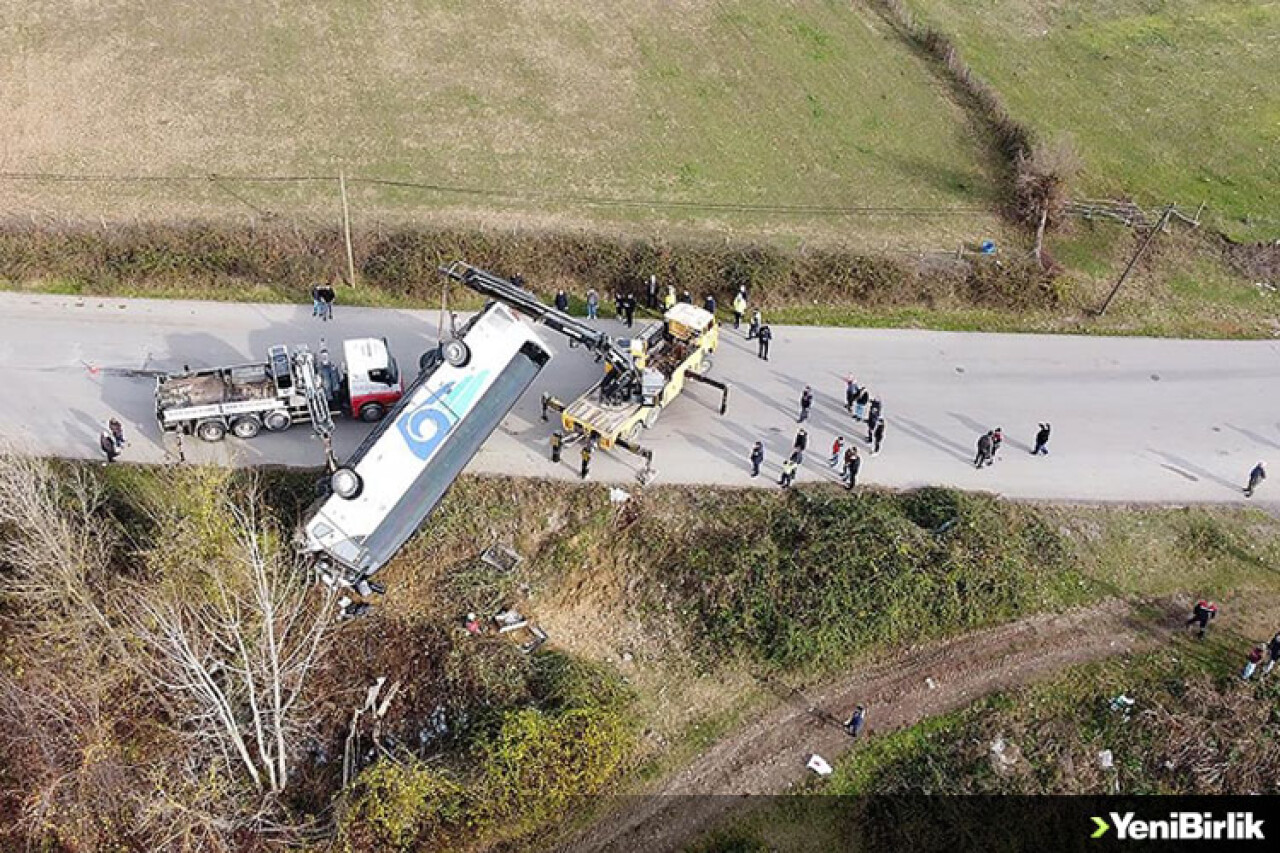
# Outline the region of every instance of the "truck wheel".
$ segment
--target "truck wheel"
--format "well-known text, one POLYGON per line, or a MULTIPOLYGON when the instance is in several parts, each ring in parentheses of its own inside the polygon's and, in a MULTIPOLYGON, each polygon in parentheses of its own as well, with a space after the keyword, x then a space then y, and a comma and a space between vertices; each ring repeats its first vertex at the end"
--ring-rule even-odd
POLYGON ((385 414, 385 407, 381 404, 376 402, 372 402, 362 406, 359 411, 359 420, 370 423, 381 420, 385 414))
POLYGON ((466 343, 458 339, 451 339, 441 344, 441 352, 446 362, 456 368, 465 367, 469 361, 471 356, 470 350, 466 343))
POLYGON ((656 424, 660 413, 660 408, 654 405, 646 414, 643 421, 645 429, 653 428, 656 424))
POLYGON ((198 437, 207 442, 216 442, 220 441, 225 437, 226 431, 226 427, 221 421, 211 420, 206 420, 198 423, 195 431, 198 437))
POLYGON ((233 421, 231 426, 231 430, 235 436, 241 439, 250 439, 258 435, 261 429, 261 423, 256 417, 250 416, 242 416, 233 421))
POLYGON ((351 500, 359 496, 362 490, 362 481, 358 474, 351 468, 342 467, 334 471, 330 477, 330 486, 334 494, 344 499, 351 500))
POLYGON ((292 425, 292 420, 288 413, 283 411, 272 411, 267 414, 264 419, 264 424, 267 430, 273 432, 280 432, 288 429, 292 425))

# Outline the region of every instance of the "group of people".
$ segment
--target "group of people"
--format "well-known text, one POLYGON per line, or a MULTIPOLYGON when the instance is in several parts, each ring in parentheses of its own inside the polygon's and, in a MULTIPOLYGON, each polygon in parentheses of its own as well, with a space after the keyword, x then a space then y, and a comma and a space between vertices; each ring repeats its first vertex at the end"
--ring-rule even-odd
MULTIPOLYGON (((1247 681, 1252 679, 1265 658, 1266 664, 1261 673, 1264 677, 1271 673, 1280 657, 1280 631, 1277 631, 1267 643, 1253 643, 1239 675, 1241 679, 1247 681)), ((1199 639, 1205 639, 1210 623, 1218 616, 1218 605, 1209 599, 1200 599, 1194 605, 1190 616, 1186 622, 1186 626, 1195 626, 1199 639)))

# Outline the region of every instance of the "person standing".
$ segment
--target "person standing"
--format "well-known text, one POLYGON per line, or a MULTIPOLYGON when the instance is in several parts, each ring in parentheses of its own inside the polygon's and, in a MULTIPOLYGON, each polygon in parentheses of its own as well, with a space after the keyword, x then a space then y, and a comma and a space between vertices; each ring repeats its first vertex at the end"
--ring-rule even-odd
POLYGON ((1280 632, 1277 632, 1268 643, 1267 647, 1268 655, 1268 662, 1262 674, 1265 676, 1270 673, 1280 658, 1280 632))
POLYGON ((592 287, 586 294, 586 300, 587 320, 598 320, 599 293, 592 287))
POLYGON ((658 307, 658 288, 656 276, 651 274, 649 277, 646 290, 646 307, 651 310, 656 310, 658 307))
POLYGON ((637 301, 633 294, 629 293, 623 296, 623 305, 622 303, 626 326, 630 329, 634 324, 634 316, 637 305, 637 301))
POLYGON ((986 464, 992 453, 992 432, 988 431, 979 438, 977 444, 977 451, 974 462, 975 468, 982 468, 986 464))
POLYGON ((116 446, 117 450, 122 450, 126 443, 122 423, 114 417, 109 420, 108 427, 116 446))
POLYGON ((844 441, 843 436, 837 436, 832 447, 832 454, 828 465, 834 468, 840 461, 844 446, 844 441))
POLYGON ((717 304, 714 295, 708 294, 704 300, 704 309, 715 316, 717 304))
POLYGON ((864 385, 860 390, 855 403, 854 415, 854 419, 861 422, 864 418, 866 414, 866 409, 870 400, 869 390, 864 385))
POLYGON ((1050 423, 1039 423, 1039 428, 1036 434, 1035 439, 1034 449, 1031 451, 1032 455, 1048 455, 1047 445, 1050 437, 1051 430, 1050 423))
POLYGON ((323 304, 319 294, 321 285, 316 283, 311 289, 311 295, 313 302, 313 317, 322 317, 323 308, 323 304))
POLYGON ((1256 489, 1266 477, 1265 462, 1259 461, 1256 466, 1252 469, 1249 475, 1248 485, 1244 488, 1244 496, 1251 497, 1256 489))
POLYGON ((559 311, 563 313, 568 312, 569 302, 566 292, 562 289, 558 289, 554 299, 554 307, 559 311))
POLYGON ((991 450, 990 459, 988 464, 992 464, 995 460, 999 450, 1003 442, 1002 428, 998 427, 991 432, 991 450))
POLYGON ((1264 650, 1262 646, 1255 644, 1248 655, 1240 676, 1242 680, 1250 680, 1263 658, 1264 650))
POLYGON ((845 482, 845 489, 852 490, 856 485, 856 481, 860 468, 861 462, 861 458, 856 447, 851 444, 846 450, 844 456, 844 463, 843 478, 845 482))
POLYGON ((872 442, 874 433, 881 416, 881 402, 878 397, 871 400, 869 411, 867 416, 868 432, 868 443, 872 442))
POLYGON ((589 438, 584 444, 581 451, 581 463, 580 476, 582 480, 588 478, 592 454, 592 442, 589 438))
POLYGON ((744 290, 741 286, 733 299, 732 306, 734 317, 734 329, 738 330, 747 307, 747 303, 744 290))
POLYGON ((798 422, 803 422, 808 419, 813 401, 813 393, 811 387, 806 385, 803 390, 800 399, 800 409, 798 422))
POLYGON ((759 328, 757 335, 758 339, 758 357, 764 360, 769 360, 769 355, 770 343, 772 339, 772 333, 771 329, 768 325, 764 325, 759 328))
POLYGON ((797 454, 794 454, 782 463, 779 484, 783 489, 789 488, 795 480, 798 464, 796 457, 797 454))
POLYGON ((886 424, 886 419, 882 417, 877 419, 875 426, 872 431, 872 455, 875 456, 880 452, 881 446, 885 432, 886 424))
POLYGON ((804 428, 800 428, 797 433, 793 445, 793 457, 798 464, 803 464, 803 454, 807 447, 807 432, 804 428))
POLYGON ((762 318, 761 313, 757 308, 753 313, 747 334, 747 339, 750 340, 757 337, 762 326, 762 318))
POLYGON ((764 460, 764 450, 762 442, 756 441, 749 456, 752 467, 751 477, 756 477, 759 475, 761 466, 764 460))
POLYGON ((563 435, 558 431, 554 431, 551 436, 550 440, 551 456, 552 463, 560 463, 563 444, 563 435))
POLYGON ((663 299, 663 303, 664 311, 668 311, 677 303, 677 299, 674 286, 668 284, 663 299))
POLYGON ((108 429, 103 429, 99 438, 99 444, 102 451, 105 454, 107 463, 112 463, 119 454, 119 451, 114 437, 108 429))
POLYGON ((846 387, 845 391, 846 407, 847 412, 851 415, 854 413, 854 406, 860 393, 860 389, 856 380, 851 374, 846 379, 846 387))
POLYGON ((1218 609, 1215 603, 1209 600, 1201 599, 1194 604, 1192 615, 1187 621, 1186 625, 1198 624, 1198 638, 1203 639, 1206 635, 1209 624, 1217 615, 1218 609))
POLYGON ((317 294, 321 303, 321 317, 322 321, 328 321, 333 319, 333 307, 336 300, 336 294, 335 290, 331 284, 323 284, 318 289, 317 294))
POLYGON ((844 727, 849 736, 856 739, 859 735, 865 724, 866 714, 866 709, 862 704, 857 705, 850 718, 844 723, 844 727))
POLYGON ((692 304, 692 298, 690 293, 687 289, 682 291, 680 296, 679 301, 686 304, 692 304))

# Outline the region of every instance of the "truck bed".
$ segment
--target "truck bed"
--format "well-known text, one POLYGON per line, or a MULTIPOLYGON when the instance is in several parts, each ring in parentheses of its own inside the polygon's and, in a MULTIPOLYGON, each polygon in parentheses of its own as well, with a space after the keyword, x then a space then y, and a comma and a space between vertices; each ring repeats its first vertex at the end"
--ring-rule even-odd
POLYGON ((161 410, 212 405, 221 403, 263 399, 269 399, 275 395, 270 380, 262 379, 240 382, 233 381, 237 374, 231 371, 217 371, 187 376, 173 376, 159 386, 158 400, 161 410))
POLYGON ((628 404, 620 407, 602 406, 597 402, 599 395, 597 386, 570 404, 565 410, 565 414, 581 423, 588 424, 603 435, 615 435, 629 419, 633 417, 640 408, 639 404, 628 404))

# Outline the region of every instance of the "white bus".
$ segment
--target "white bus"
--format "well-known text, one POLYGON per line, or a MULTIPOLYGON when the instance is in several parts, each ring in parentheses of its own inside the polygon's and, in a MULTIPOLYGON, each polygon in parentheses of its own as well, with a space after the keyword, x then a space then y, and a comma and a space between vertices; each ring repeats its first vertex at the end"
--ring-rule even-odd
POLYGON ((348 462, 329 477, 329 493, 314 504, 303 527, 304 550, 316 555, 323 578, 367 591, 366 580, 390 560, 429 515, 458 476, 549 360, 551 353, 531 328, 502 303, 492 303, 465 325, 457 338, 445 342, 440 348, 441 358, 425 368, 394 408, 357 449, 348 462))

